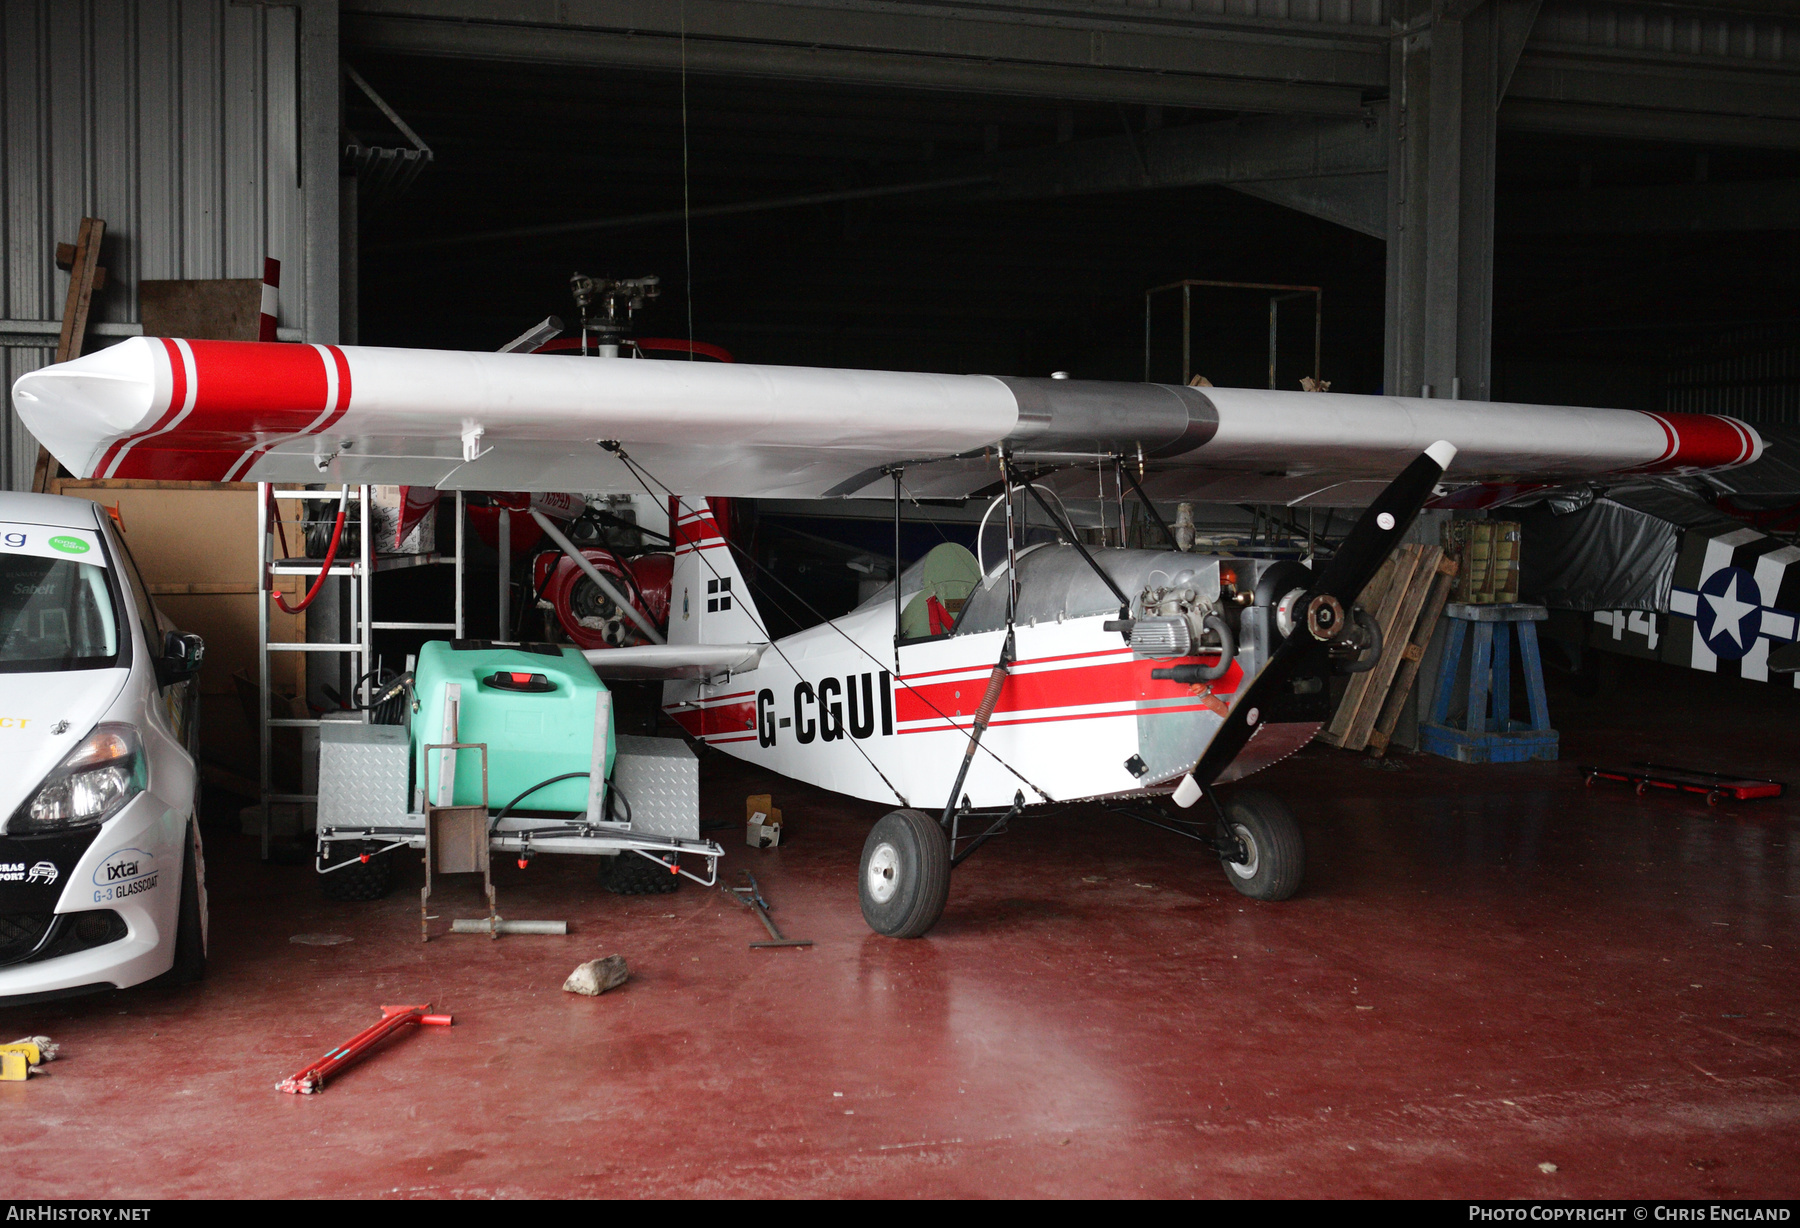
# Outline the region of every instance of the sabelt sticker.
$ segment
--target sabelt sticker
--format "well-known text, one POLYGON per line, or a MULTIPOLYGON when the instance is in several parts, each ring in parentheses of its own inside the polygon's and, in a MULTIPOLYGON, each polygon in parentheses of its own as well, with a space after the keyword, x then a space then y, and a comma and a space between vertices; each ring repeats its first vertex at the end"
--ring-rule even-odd
POLYGON ((156 888, 158 879, 155 856, 143 850, 130 848, 114 852, 96 867, 93 878, 96 889, 93 896, 93 903, 116 901, 156 888))
POLYGON ((90 531, 58 527, 0 522, 0 554, 24 555, 56 559, 70 559, 104 567, 104 554, 98 547, 98 536, 90 531))

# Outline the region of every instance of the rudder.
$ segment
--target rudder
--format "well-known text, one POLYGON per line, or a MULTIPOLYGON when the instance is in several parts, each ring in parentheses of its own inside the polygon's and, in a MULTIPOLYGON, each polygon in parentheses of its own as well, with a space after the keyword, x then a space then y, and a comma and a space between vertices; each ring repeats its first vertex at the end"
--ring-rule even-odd
POLYGON ((681 499, 672 530, 675 547, 675 560, 671 584, 668 642, 674 644, 754 643, 767 641, 769 636, 739 568, 734 550, 722 534, 709 501, 681 499))

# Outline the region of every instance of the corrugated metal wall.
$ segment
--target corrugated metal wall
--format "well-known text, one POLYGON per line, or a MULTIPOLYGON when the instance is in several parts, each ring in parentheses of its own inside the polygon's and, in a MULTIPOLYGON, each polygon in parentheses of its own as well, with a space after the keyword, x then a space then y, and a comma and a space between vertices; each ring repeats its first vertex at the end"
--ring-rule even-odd
POLYGON ((1725 413, 1758 425, 1800 425, 1800 327, 1785 323, 1737 330, 1671 355, 1665 406, 1672 411, 1725 413))
MULTIPOLYGON (((106 324, 136 323, 139 279, 260 277, 265 254, 282 260, 281 324, 300 327, 306 308, 305 212, 300 179, 299 49, 297 9, 209 0, 6 0, 0 7, 0 194, 0 316, 9 321, 56 321, 62 313, 68 277, 52 265, 56 242, 74 242, 82 216, 98 216, 108 224, 101 262, 108 268, 108 285, 96 297, 93 318, 106 324)), ((0 488, 28 488, 37 445, 16 421, 8 395, 0 446, 0 488)), ((6 336, 4 382, 52 360, 54 349, 20 345, 17 331, 6 336)))
MULTIPOLYGON (((1090 0, 1092 10, 1099 16, 1109 9, 1129 8, 1191 13, 1199 17, 1219 17, 1280 20, 1301 23, 1384 27, 1388 20, 1388 0, 1090 0)), ((992 3, 952 6, 990 10, 997 6, 992 3)), ((1042 5, 1031 4, 1034 11, 1043 12, 1042 5)))
POLYGON ((1751 15, 1726 12, 1706 13, 1655 4, 1608 2, 1604 0, 1553 0, 1543 8, 1532 33, 1533 47, 1563 46, 1769 62, 1771 66, 1800 63, 1800 16, 1751 15))

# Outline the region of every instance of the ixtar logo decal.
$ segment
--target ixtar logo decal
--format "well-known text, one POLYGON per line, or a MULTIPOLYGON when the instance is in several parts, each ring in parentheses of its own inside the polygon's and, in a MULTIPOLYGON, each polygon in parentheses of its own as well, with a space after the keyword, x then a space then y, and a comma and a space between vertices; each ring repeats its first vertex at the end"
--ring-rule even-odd
POLYGON ((92 878, 96 888, 93 898, 95 903, 120 900, 152 889, 157 885, 158 877, 155 856, 141 849, 132 848, 115 851, 96 867, 92 878))
POLYGON ((892 674, 884 670, 879 672, 824 678, 817 685, 801 680, 793 688, 791 716, 779 715, 775 694, 770 688, 759 691, 756 699, 758 742, 763 748, 777 745, 779 729, 791 729, 794 737, 800 744, 835 741, 847 736, 860 741, 874 735, 878 724, 881 736, 893 735, 892 674))

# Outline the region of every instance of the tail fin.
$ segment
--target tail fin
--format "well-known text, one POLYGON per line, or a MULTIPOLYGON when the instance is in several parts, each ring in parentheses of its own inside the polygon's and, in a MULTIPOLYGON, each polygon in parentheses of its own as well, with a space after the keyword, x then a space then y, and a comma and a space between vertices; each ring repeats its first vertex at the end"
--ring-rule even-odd
POLYGON ((672 644, 740 644, 767 641, 769 637, 730 545, 722 534, 709 502, 683 499, 672 529, 676 555, 671 585, 668 642, 672 644))

